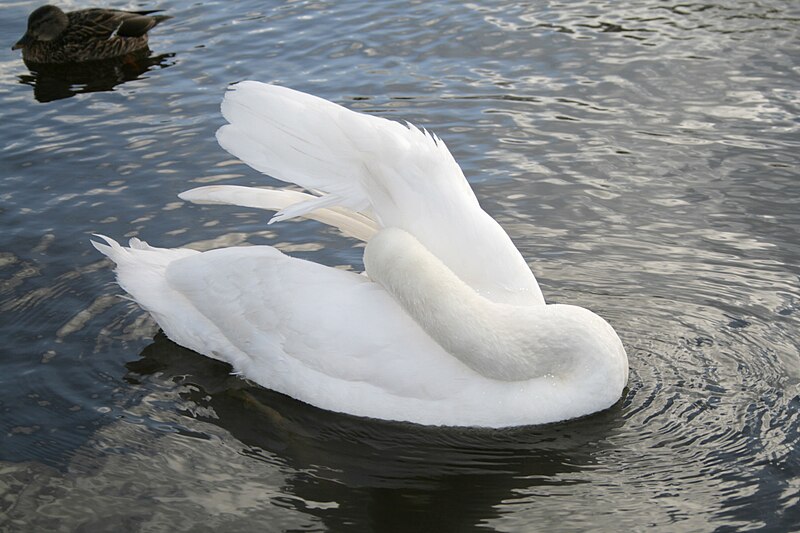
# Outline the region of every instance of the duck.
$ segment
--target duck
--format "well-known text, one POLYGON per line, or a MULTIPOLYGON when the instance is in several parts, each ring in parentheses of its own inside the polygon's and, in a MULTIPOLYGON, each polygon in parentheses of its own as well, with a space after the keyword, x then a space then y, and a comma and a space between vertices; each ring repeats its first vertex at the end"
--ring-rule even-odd
POLYGON ((147 48, 148 44, 148 31, 161 22, 172 17, 165 15, 152 15, 158 11, 128 11, 100 8, 95 8, 66 12, 53 5, 45 5, 33 10, 28 19, 27 30, 21 39, 12 46, 12 50, 21 49, 23 58, 26 62, 41 64, 53 64, 101 60, 119 57, 147 48))
POLYGON ((135 237, 126 246, 99 234, 91 244, 115 263, 116 282, 154 319, 168 337, 180 345, 228 364, 243 378, 316 407, 362 417, 435 426, 499 428, 544 424, 585 416, 606 409, 618 402, 628 380, 628 357, 619 336, 607 321, 585 308, 569 304, 547 304, 534 274, 503 228, 480 205, 463 172, 440 137, 414 125, 360 113, 318 97, 278 85, 245 80, 231 86, 222 99, 222 113, 227 122, 216 133, 220 146, 252 168, 286 184, 275 188, 209 184, 179 194, 184 201, 208 205, 229 205, 273 211, 269 224, 292 219, 313 219, 363 243, 363 269, 344 270, 288 255, 269 245, 238 246, 199 251, 187 248, 157 248, 135 237))

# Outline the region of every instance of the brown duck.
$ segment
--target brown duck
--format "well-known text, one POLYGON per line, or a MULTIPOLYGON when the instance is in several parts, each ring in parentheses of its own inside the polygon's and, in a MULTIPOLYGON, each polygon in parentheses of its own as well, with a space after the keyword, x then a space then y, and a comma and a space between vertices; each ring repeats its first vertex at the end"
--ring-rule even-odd
POLYGON ((81 62, 105 59, 121 56, 147 47, 148 38, 147 32, 160 22, 171 17, 163 15, 150 15, 156 11, 142 11, 134 12, 97 8, 74 11, 66 13, 56 6, 46 5, 35 9, 29 16, 27 30, 23 37, 13 46, 11 50, 22 49, 23 59, 27 62, 46 64, 51 63, 81 62))

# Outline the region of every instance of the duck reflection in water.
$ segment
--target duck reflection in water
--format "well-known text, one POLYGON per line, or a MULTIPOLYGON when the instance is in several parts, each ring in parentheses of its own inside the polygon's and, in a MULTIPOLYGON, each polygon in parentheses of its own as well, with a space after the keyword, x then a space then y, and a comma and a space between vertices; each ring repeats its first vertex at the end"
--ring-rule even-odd
POLYGON ((152 15, 153 11, 132 12, 109 9, 85 9, 66 13, 55 6, 45 5, 31 12, 26 33, 11 49, 22 49, 23 60, 32 74, 19 76, 20 83, 34 86, 34 96, 40 103, 69 97, 79 93, 111 90, 119 84, 136 79, 155 66, 163 68, 172 64, 168 61, 174 54, 153 56, 148 46, 148 31, 161 22, 172 17, 164 15, 152 15))
POLYGON ((138 360, 127 363, 125 380, 146 395, 148 388, 157 391, 178 386, 181 401, 174 405, 187 419, 186 427, 172 429, 187 438, 209 439, 191 419, 221 427, 242 443, 241 454, 272 465, 283 465, 284 472, 293 472, 280 490, 286 495, 283 502, 322 520, 331 531, 466 531, 487 520, 503 515, 503 508, 539 486, 571 485, 580 470, 595 468, 597 460, 624 425, 623 400, 607 410, 590 416, 561 423, 505 429, 435 427, 365 418, 322 410, 246 381, 231 373, 231 366, 179 346, 160 332, 138 360), (329 503, 311 507, 303 504, 308 501, 329 503))
POLYGON ((80 63, 38 64, 25 61, 30 73, 17 76, 20 83, 33 87, 35 100, 43 103, 71 97, 77 94, 112 90, 117 86, 123 83, 143 78, 143 74, 151 70, 173 66, 173 53, 153 55, 148 47, 121 57, 80 63))

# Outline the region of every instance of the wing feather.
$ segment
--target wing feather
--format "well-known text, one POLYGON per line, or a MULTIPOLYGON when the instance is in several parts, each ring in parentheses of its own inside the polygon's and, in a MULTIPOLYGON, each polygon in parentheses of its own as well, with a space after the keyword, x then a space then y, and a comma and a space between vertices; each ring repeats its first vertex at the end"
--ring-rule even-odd
MULTIPOLYGON (((226 204, 288 213, 287 218, 294 217, 290 209, 304 206, 319 199, 320 197, 298 191, 286 189, 268 189, 238 186, 216 185, 195 188, 178 195, 181 199, 200 204, 226 204)), ((333 206, 328 208, 322 207, 297 215, 336 227, 346 235, 366 242, 379 230, 377 224, 367 216, 339 206, 333 206)), ((270 222, 280 220, 276 215, 270 222)))
POLYGON ((365 214, 381 227, 398 227, 412 234, 469 285, 494 301, 519 304, 543 305, 544 301, 534 276, 506 233, 480 206, 463 173, 442 140, 425 130, 378 117, 355 112, 323 99, 287 88, 250 81, 235 84, 225 95, 221 110, 229 123, 218 130, 217 137, 222 147, 254 168, 279 180, 298 185, 319 195, 283 208, 277 219, 305 216, 312 212, 337 206, 365 214))

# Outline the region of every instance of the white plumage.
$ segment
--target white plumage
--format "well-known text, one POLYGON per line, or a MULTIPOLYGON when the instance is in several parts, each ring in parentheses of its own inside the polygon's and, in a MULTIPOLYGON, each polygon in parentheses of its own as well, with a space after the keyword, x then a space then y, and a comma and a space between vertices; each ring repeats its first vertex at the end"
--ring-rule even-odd
POLYGON ((499 427, 560 421, 605 409, 617 401, 627 381, 627 357, 618 336, 602 318, 584 309, 565 305, 546 305, 535 278, 503 229, 483 210, 442 140, 413 126, 354 112, 319 98, 282 87, 242 81, 226 94, 221 110, 229 123, 217 132, 222 147, 260 171, 306 189, 309 193, 230 186, 203 187, 182 193, 182 199, 200 203, 231 204, 278 211, 272 221, 304 216, 337 227, 346 235, 365 241, 366 277, 290 257, 269 246, 235 247, 202 252, 153 248, 134 238, 127 249, 110 239, 95 246, 115 262, 118 282, 158 323, 173 341, 201 353, 230 363, 234 369, 255 382, 321 408, 376 418, 440 425, 499 427))

